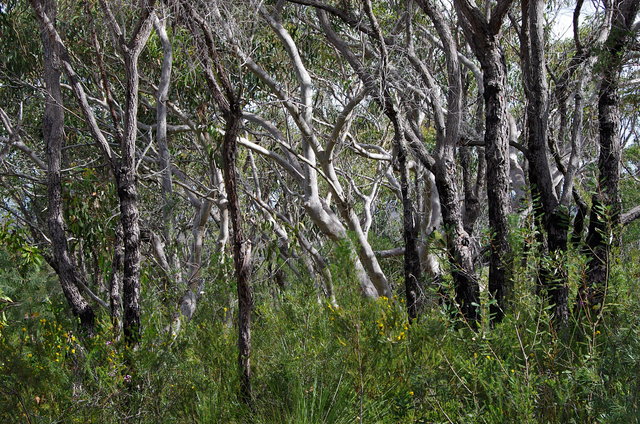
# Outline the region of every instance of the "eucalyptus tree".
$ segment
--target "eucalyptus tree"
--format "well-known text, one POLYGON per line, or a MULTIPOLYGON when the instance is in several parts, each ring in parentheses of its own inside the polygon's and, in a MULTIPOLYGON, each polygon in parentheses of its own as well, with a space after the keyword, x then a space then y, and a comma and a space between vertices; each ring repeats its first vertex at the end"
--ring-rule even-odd
POLYGON ((611 257, 611 248, 618 243, 620 225, 622 221, 622 209, 619 188, 622 144, 620 130, 620 99, 619 94, 620 76, 624 63, 625 55, 630 44, 635 38, 638 27, 635 21, 640 6, 640 2, 632 0, 619 0, 605 6, 611 9, 612 17, 611 29, 599 57, 597 68, 600 72, 601 81, 598 88, 598 122, 599 136, 598 177, 596 191, 593 195, 586 245, 589 257, 586 280, 580 292, 579 303, 585 303, 595 311, 601 310, 607 288, 611 257))
MULTIPOLYGON (((79 317, 81 324, 90 335, 94 332, 95 313, 80 291, 80 287, 86 284, 82 281, 83 276, 69 251, 67 236, 63 214, 63 208, 61 176, 61 155, 64 142, 64 105, 62 97, 60 64, 61 56, 61 47, 50 34, 46 27, 47 23, 41 22, 44 59, 44 79, 47 88, 42 132, 46 144, 47 168, 48 215, 48 227, 53 253, 52 265, 58 274, 62 288, 74 314, 79 317)), ((33 1, 34 7, 40 10, 43 16, 48 16, 51 26, 55 25, 57 9, 55 0, 39 1, 33 1)))
POLYGON ((242 113, 247 123, 266 132, 277 144, 284 154, 270 150, 247 139, 238 141, 241 145, 273 160, 286 171, 301 191, 302 206, 313 223, 333 242, 349 244, 356 275, 366 296, 391 295, 388 281, 377 260, 356 213, 350 206, 352 200, 341 182, 334 164, 334 150, 345 126, 351 119, 353 109, 359 105, 363 97, 358 91, 348 97, 342 110, 337 113, 336 121, 330 125, 330 131, 324 132, 319 130, 313 102, 314 82, 301 55, 299 47, 281 21, 281 7, 269 10, 265 5, 244 2, 234 6, 211 5, 211 18, 216 20, 222 40, 245 64, 246 68, 260 81, 260 85, 266 88, 266 95, 277 100, 285 114, 279 123, 260 113, 260 104, 256 103, 246 109, 255 111, 242 113), (256 11, 268 26, 286 55, 286 64, 293 72, 282 70, 276 79, 251 53, 251 46, 243 45, 240 40, 251 40, 249 35, 242 36, 243 29, 236 21, 237 17, 233 15, 235 7, 245 7, 256 11), (330 195, 326 197, 320 193, 320 180, 327 185, 330 195), (290 123, 295 126, 297 139, 291 137, 292 133, 286 126, 290 123), (330 201, 336 202, 337 214, 330 206, 330 201), (295 87, 297 94, 287 91, 287 86, 295 87), (348 235, 350 231, 354 235, 352 240, 348 235))
POLYGON ((137 10, 140 14, 128 38, 106 1, 101 1, 100 5, 110 28, 116 45, 124 61, 126 81, 124 115, 121 127, 119 121, 114 122, 120 147, 120 159, 116 155, 99 125, 94 111, 91 107, 85 90, 72 62, 70 53, 42 4, 34 1, 32 5, 41 24, 52 41, 51 45, 60 49, 60 65, 70 82, 76 99, 96 145, 112 168, 117 188, 123 232, 124 253, 123 258, 123 328, 125 337, 130 344, 136 345, 140 336, 140 238, 138 200, 136 177, 136 149, 139 76, 138 67, 139 57, 151 33, 153 22, 153 2, 141 4, 137 10))
POLYGON ((490 248, 491 253, 489 279, 489 290, 499 303, 492 307, 492 312, 499 319, 504 313, 500 305, 510 286, 510 253, 508 221, 507 217, 510 209, 509 198, 509 145, 507 103, 506 63, 500 39, 500 33, 503 21, 512 3, 512 0, 500 0, 485 14, 476 6, 466 0, 456 0, 454 3, 460 23, 466 38, 481 66, 483 74, 483 89, 485 105, 485 128, 484 139, 485 157, 487 164, 487 195, 491 235, 490 248))
POLYGON ((241 379, 241 394, 243 401, 250 404, 252 396, 251 387, 251 317, 253 305, 253 296, 250 282, 251 266, 251 241, 244 235, 243 224, 243 214, 240 208, 237 170, 236 165, 238 138, 241 130, 242 116, 241 94, 242 86, 233 88, 229 73, 219 55, 211 26, 187 2, 185 6, 194 24, 198 26, 202 33, 201 37, 195 36, 196 39, 201 38, 200 44, 205 53, 204 70, 206 81, 214 101, 221 112, 225 125, 222 143, 222 157, 225 189, 228 200, 229 215, 233 230, 232 242, 239 306, 238 329, 238 361, 241 379))
MULTIPOLYGON (((462 94, 461 72, 458 60, 458 49, 442 13, 432 2, 417 2, 434 24, 447 66, 447 106, 443 106, 440 97, 441 89, 434 75, 435 71, 429 68, 416 52, 423 53, 422 40, 418 41, 409 24, 414 18, 409 9, 400 8, 398 12, 399 21, 391 21, 391 33, 383 33, 369 3, 364 3, 362 11, 336 8, 322 1, 296 1, 292 2, 316 7, 318 19, 328 41, 332 44, 361 80, 369 96, 377 102, 394 129, 396 139, 395 150, 401 173, 408 154, 417 159, 418 166, 427 169, 435 175, 433 193, 438 193, 435 207, 441 211, 447 234, 447 243, 456 289, 456 299, 466 317, 474 321, 478 318, 476 306, 479 300, 478 282, 475 274, 470 240, 464 224, 463 211, 460 205, 461 195, 456 176, 455 150, 461 138, 462 94), (424 113, 415 114, 411 109, 424 107, 427 102, 423 101, 417 105, 410 104, 407 100, 413 97, 415 92, 432 106, 436 135, 435 155, 431 155, 424 146, 420 118, 424 113), (354 53, 346 40, 354 37, 348 34, 340 35, 331 27, 328 16, 333 16, 370 41, 363 48, 364 54, 354 53), (408 27, 407 48, 402 50, 399 45, 401 30, 408 27), (415 75, 397 72, 398 66, 409 66, 415 69, 415 75), (371 69, 376 63, 383 69, 379 72, 371 69), (369 57, 372 63, 365 63, 359 57, 369 57), (374 56, 376 46, 380 53, 374 56), (358 19, 358 12, 365 16, 358 19)), ((417 233, 412 224, 414 200, 407 196, 408 192, 404 188, 401 193, 404 213, 404 232, 405 280, 409 305, 413 302, 411 291, 415 285, 412 276, 420 276, 414 271, 422 266, 415 250, 417 233)), ((434 36, 427 45, 438 44, 434 36)), ((402 186, 406 184, 407 178, 401 174, 402 186)))

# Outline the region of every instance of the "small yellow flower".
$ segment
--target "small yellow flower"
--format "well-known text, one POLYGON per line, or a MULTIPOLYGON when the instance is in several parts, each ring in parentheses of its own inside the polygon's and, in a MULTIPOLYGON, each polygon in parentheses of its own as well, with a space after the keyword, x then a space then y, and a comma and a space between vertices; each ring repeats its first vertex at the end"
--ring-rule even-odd
POLYGON ((28 355, 27 353, 27 357, 30 358, 33 356, 30 352, 28 355))
POLYGON ((24 326, 22 329, 23 332, 26 332, 27 330, 24 326))
POLYGON ((600 329, 599 331, 598 329, 595 333, 596 335, 600 335, 601 333, 600 329))
POLYGON ((489 360, 491 360, 491 356, 487 355, 486 358, 489 360))
POLYGON ((74 354, 75 354, 76 350, 75 349, 71 349, 71 353, 74 354))
POLYGON ((414 392, 413 391, 409 391, 409 395, 412 396, 414 396, 414 392))

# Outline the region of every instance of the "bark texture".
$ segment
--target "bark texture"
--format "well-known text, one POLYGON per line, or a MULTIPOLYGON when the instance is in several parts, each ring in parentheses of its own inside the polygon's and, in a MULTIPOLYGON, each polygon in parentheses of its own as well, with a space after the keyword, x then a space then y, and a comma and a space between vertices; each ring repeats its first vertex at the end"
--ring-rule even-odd
MULTIPOLYGON (((432 96, 432 105, 435 117, 436 135, 436 158, 433 168, 437 190, 440 196, 440 204, 444 226, 447 230, 447 247, 455 288, 455 300, 465 318, 473 323, 479 320, 479 284, 475 274, 469 234, 465 228, 459 188, 456 177, 455 149, 460 139, 462 108, 462 80, 457 48, 451 31, 445 24, 446 20, 440 10, 430 0, 416 1, 433 22, 444 49, 446 58, 448 87, 447 94, 447 116, 437 96, 432 96)), ((436 83, 429 69, 414 56, 412 62, 431 92, 435 92, 436 83)))
POLYGON ((621 202, 619 190, 621 146, 620 134, 619 99, 618 91, 624 56, 633 33, 632 29, 640 4, 637 0, 620 0, 612 2, 613 13, 612 26, 597 65, 601 73, 598 104, 599 141, 600 149, 598 163, 599 170, 597 191, 593 196, 586 246, 589 257, 586 280, 580 289, 578 303, 579 307, 588 306, 588 311, 596 313, 601 309, 607 289, 611 250, 618 242, 616 234, 621 221, 621 202))
POLYGON ((455 0, 454 4, 466 38, 482 67, 485 110, 485 132, 484 137, 487 172, 487 187, 489 222, 491 229, 490 252, 489 290, 496 303, 491 305, 490 313, 499 321, 504 314, 504 298, 511 284, 510 269, 510 247, 508 239, 509 231, 507 217, 510 209, 509 192, 509 138, 506 90, 507 86, 505 58, 498 37, 503 19, 511 3, 511 0, 499 0, 491 11, 489 17, 485 17, 479 9, 466 0, 455 0))
POLYGON ((244 235, 242 227, 242 220, 237 193, 237 174, 235 163, 237 152, 237 138, 240 127, 241 113, 239 104, 231 104, 229 115, 226 119, 225 135, 223 142, 223 154, 225 185, 229 203, 228 207, 231 224, 233 229, 232 242, 239 304, 238 317, 238 328, 239 332, 238 345, 239 350, 238 363, 240 371, 241 391, 241 397, 245 403, 251 403, 252 396, 251 383, 251 314, 253 306, 252 290, 250 285, 251 259, 251 243, 244 235))
POLYGON ((125 39, 125 33, 117 21, 106 1, 100 0, 101 6, 123 59, 126 78, 123 131, 119 141, 121 158, 112 160, 120 208, 120 220, 122 225, 124 250, 123 263, 123 333, 128 346, 137 346, 141 337, 140 318, 140 233, 136 165, 136 151, 138 100, 139 94, 139 78, 138 61, 152 30, 153 20, 153 1, 141 2, 139 10, 139 17, 129 39, 125 39))
POLYGON ((243 402, 252 405, 251 370, 251 320, 253 305, 253 296, 250 282, 251 266, 251 242, 244 234, 242 226, 242 216, 238 194, 237 183, 238 179, 236 164, 238 138, 243 116, 239 99, 231 84, 230 78, 219 57, 216 48, 211 27, 192 9, 187 5, 188 10, 202 31, 207 54, 206 59, 206 80, 214 100, 221 111, 225 124, 224 136, 222 142, 222 153, 224 184, 227 197, 229 218, 233 232, 231 239, 238 296, 238 364, 240 375, 240 396, 243 402))
POLYGON ((544 2, 540 0, 523 0, 522 5, 523 21, 521 38, 522 44, 521 52, 525 93, 527 100, 527 138, 528 144, 527 155, 533 203, 533 210, 542 239, 542 254, 548 258, 547 262, 543 263, 539 278, 539 282, 553 308, 554 320, 562 326, 568 322, 569 315, 568 300, 568 276, 566 268, 566 257, 568 233, 570 221, 568 209, 560 204, 554 185, 549 161, 548 132, 549 101, 544 44, 544 2))
POLYGON ((123 266, 123 234, 121 225, 117 224, 115 231, 115 235, 112 259, 112 272, 109 284, 109 293, 111 316, 114 335, 114 339, 118 340, 121 336, 122 324, 122 276, 121 274, 123 266))
MULTIPOLYGON (((43 135, 46 146, 47 160, 48 225, 56 268, 64 294, 74 314, 80 319, 81 325, 88 335, 93 335, 95 316, 93 309, 79 291, 79 287, 83 286, 83 276, 76 265, 69 250, 64 220, 61 178, 61 153, 64 142, 64 113, 60 79, 61 75, 60 64, 60 47, 43 25, 41 33, 44 56, 44 78, 47 92, 43 122, 43 135)), ((55 26, 57 12, 55 0, 35 0, 31 2, 36 7, 40 7, 55 26)))

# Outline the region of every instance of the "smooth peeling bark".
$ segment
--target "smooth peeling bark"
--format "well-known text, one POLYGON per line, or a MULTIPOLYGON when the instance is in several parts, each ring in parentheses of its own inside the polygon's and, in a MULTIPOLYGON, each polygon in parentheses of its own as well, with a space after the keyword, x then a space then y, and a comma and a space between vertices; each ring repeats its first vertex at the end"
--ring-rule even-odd
POLYGON ((172 194, 172 184, 171 157, 168 145, 167 130, 167 103, 169 91, 173 58, 172 47, 165 28, 165 22, 161 21, 156 17, 154 17, 154 27, 160 39, 163 51, 163 58, 161 70, 161 75, 156 96, 157 141, 160 159, 161 174, 162 214, 163 235, 166 242, 170 241, 173 231, 173 222, 171 198, 172 194))
MULTIPOLYGON (((68 247, 63 211, 61 176, 61 153, 64 142, 64 113, 62 99, 60 79, 61 75, 60 66, 60 47, 52 38, 48 30, 43 26, 41 33, 44 56, 44 78, 47 92, 43 122, 43 135, 46 146, 47 160, 48 227, 52 245, 53 255, 63 292, 73 312, 80 320, 81 325, 88 335, 94 334, 95 316, 93 309, 80 293, 79 288, 83 285, 82 276, 73 259, 68 247)), ((56 20, 56 2, 52 0, 32 1, 33 6, 42 8, 54 25, 56 20)))
MULTIPOLYGON (((193 242, 189 262, 187 289, 180 300, 180 314, 188 320, 190 320, 195 312, 200 295, 202 284, 200 276, 200 271, 202 263, 202 252, 204 244, 204 238, 206 227, 214 202, 210 199, 204 199, 193 220, 193 242)), ((221 226, 228 225, 228 214, 226 205, 225 210, 221 215, 221 226)), ((179 329, 180 325, 178 321, 180 317, 177 316, 173 326, 175 330, 179 329)))
MULTIPOLYGON (((313 97, 314 89, 313 82, 300 55, 297 47, 292 37, 280 22, 261 8, 260 12, 270 26, 281 41, 289 57, 300 87, 299 103, 302 107, 299 113, 293 113, 296 122, 302 133, 302 148, 305 159, 304 168, 306 183, 304 187, 305 193, 305 205, 309 205, 313 213, 309 216, 321 225, 329 224, 328 220, 338 220, 329 215, 330 209, 325 209, 319 196, 318 174, 316 169, 317 151, 321 150, 315 135, 313 125, 313 97)), ((321 164, 330 180, 330 185, 334 190, 340 214, 346 222, 349 229, 355 236, 355 240, 346 240, 352 246, 358 258, 352 257, 363 294, 368 297, 391 296, 391 290, 385 274, 382 270, 363 230, 360 221, 351 208, 347 206, 340 188, 340 183, 333 169, 332 159, 324 153, 321 158, 321 164), (375 287, 375 295, 372 289, 371 284, 375 287)))
MULTIPOLYGON (((360 288, 364 296, 370 298, 376 298, 381 295, 386 295, 384 291, 379 295, 378 290, 374 284, 367 269, 374 270, 376 266, 377 262, 373 251, 368 244, 358 250, 358 246, 353 246, 347 234, 347 230, 333 213, 328 213, 319 198, 314 201, 308 198, 303 205, 307 214, 312 221, 321 231, 335 243, 347 243, 349 248, 350 258, 354 265, 355 273, 360 285, 360 288)), ((384 285, 381 286, 384 290, 384 285)))

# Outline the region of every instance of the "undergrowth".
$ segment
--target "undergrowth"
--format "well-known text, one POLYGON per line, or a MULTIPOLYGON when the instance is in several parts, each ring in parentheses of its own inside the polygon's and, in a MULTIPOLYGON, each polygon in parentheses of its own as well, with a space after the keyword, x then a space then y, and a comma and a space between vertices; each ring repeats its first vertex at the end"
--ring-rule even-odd
MULTIPOLYGON (((234 303, 228 301, 235 288, 221 274, 209 282, 196 316, 175 336, 166 330, 167 309, 149 287, 145 288, 144 336, 140 348, 132 352, 112 338, 108 315, 103 311, 96 337, 82 340, 54 278, 47 270, 13 268, 10 255, 2 254, 0 321, 0 422, 47 423, 250 423, 596 423, 630 423, 638 421, 640 386, 640 318, 636 312, 639 299, 640 258, 636 251, 626 253, 625 265, 616 265, 612 273, 608 298, 601 321, 593 323, 574 321, 559 335, 550 324, 549 309, 535 293, 534 277, 525 264, 518 265, 511 309, 502 323, 492 326, 486 318, 476 332, 437 305, 427 308, 416 322, 409 326, 401 294, 391 299, 365 300, 358 295, 355 282, 344 264, 333 269, 339 308, 316 300, 312 281, 292 282, 286 290, 273 290, 266 281, 257 285, 252 354, 254 404, 250 410, 238 398, 236 331, 233 324, 234 303)), ((569 272, 574 294, 582 267, 580 257, 574 254, 569 272)))

